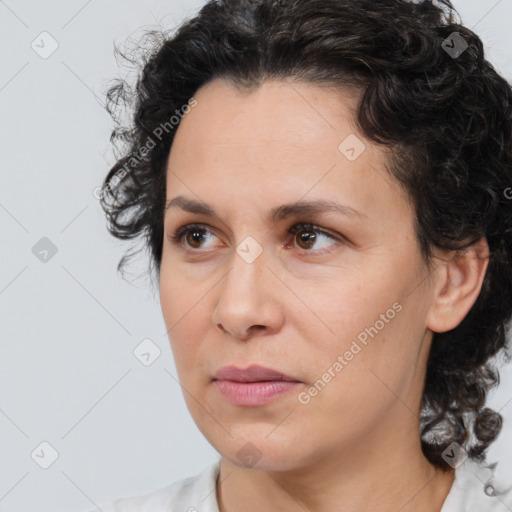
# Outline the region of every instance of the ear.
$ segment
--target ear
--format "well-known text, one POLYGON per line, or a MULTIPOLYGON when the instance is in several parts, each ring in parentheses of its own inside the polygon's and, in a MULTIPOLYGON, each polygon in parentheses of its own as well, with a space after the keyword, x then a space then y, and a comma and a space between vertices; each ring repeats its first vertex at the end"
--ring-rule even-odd
POLYGON ((447 259, 439 258, 437 264, 435 284, 433 290, 433 300, 427 316, 427 327, 434 332, 446 332, 458 326, 476 301, 480 292, 489 260, 489 249, 487 241, 484 237, 462 252, 451 252, 447 259))

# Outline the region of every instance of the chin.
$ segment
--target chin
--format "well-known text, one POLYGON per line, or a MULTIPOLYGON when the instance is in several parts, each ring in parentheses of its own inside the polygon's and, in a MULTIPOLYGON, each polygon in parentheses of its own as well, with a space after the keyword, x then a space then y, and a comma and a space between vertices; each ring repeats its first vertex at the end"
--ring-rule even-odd
POLYGON ((295 450, 289 450, 288 452, 274 453, 270 453, 268 450, 256 452, 256 456, 253 452, 255 445, 248 442, 242 449, 244 456, 239 455, 240 451, 237 452, 229 451, 229 453, 221 453, 222 456, 230 461, 234 465, 241 469, 251 469, 263 471, 288 471, 296 469, 300 466, 300 461, 290 458, 295 450))
POLYGON ((295 469, 304 464, 304 454, 297 451, 299 446, 304 450, 304 444, 300 440, 296 440, 283 429, 281 436, 274 432, 269 435, 272 430, 267 425, 263 428, 248 429, 246 424, 243 429, 230 429, 232 437, 226 435, 219 439, 206 438, 219 453, 223 457, 239 468, 269 471, 285 471, 295 469))

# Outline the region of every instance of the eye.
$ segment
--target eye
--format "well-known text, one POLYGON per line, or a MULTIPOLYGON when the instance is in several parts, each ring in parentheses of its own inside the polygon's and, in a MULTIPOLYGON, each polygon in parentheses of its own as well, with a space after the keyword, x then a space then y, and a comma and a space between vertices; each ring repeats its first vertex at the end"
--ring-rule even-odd
MULTIPOLYGON (((297 245, 305 252, 317 255, 327 254, 333 250, 329 247, 341 244, 344 237, 331 234, 319 227, 310 223, 299 223, 292 226, 288 231, 288 233, 295 236, 297 241, 297 245), (322 240, 330 240, 332 243, 325 243, 321 244, 322 240), (316 245, 316 249, 312 250, 316 245)), ((175 246, 183 246, 187 249, 200 249, 209 248, 202 243, 215 236, 204 224, 189 224, 183 226, 169 235, 169 239, 175 246)))
POLYGON ((322 255, 331 252, 331 249, 327 248, 328 246, 339 245, 340 242, 335 240, 335 236, 327 232, 318 226, 308 223, 299 223, 291 227, 288 232, 296 237, 296 240, 298 244, 304 251, 322 255), (334 241, 334 243, 324 244, 319 247, 318 248, 318 243, 321 239, 334 241), (317 248, 314 250, 309 250, 316 244, 317 248))
POLYGON ((204 239, 211 238, 204 235, 209 232, 212 235, 211 231, 207 229, 204 225, 198 224, 190 224, 181 227, 175 232, 170 234, 169 238, 172 243, 176 245, 182 245, 185 238, 186 246, 193 249, 201 248, 201 244, 204 239))

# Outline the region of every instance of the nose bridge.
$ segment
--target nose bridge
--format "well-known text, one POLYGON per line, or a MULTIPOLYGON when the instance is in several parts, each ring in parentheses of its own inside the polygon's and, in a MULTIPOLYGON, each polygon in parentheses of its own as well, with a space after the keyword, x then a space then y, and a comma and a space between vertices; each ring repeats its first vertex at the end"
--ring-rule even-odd
POLYGON ((282 318, 279 302, 273 291, 277 289, 268 282, 274 277, 267 267, 269 254, 255 240, 248 238, 241 241, 233 253, 230 269, 220 284, 220 290, 213 316, 213 322, 219 327, 237 337, 244 337, 250 328, 255 325, 269 328, 273 331, 278 328, 282 318))
POLYGON ((262 291, 261 285, 269 277, 264 274, 270 272, 265 268, 268 262, 268 256, 267 252, 263 250, 263 246, 252 237, 248 237, 239 243, 233 254, 230 270, 227 275, 223 288, 223 295, 233 296, 242 302, 257 302, 261 300, 260 295, 262 291))

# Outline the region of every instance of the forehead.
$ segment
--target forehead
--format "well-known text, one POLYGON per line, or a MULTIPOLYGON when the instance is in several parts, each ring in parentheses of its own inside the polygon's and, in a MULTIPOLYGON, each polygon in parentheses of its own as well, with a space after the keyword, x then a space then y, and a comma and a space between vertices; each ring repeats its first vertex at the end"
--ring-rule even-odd
POLYGON ((240 92, 228 81, 217 79, 198 90, 194 97, 198 103, 181 121, 174 139, 168 163, 167 196, 186 192, 188 196, 196 195, 202 199, 222 193, 224 200, 240 201, 238 207, 261 201, 279 203, 296 201, 306 194, 313 198, 344 199, 346 204, 356 203, 363 209, 385 207, 382 197, 387 195, 390 202, 396 202, 396 195, 402 192, 385 169, 387 154, 384 148, 371 143, 359 133, 354 122, 358 100, 357 93, 303 83, 283 81, 270 81, 249 92, 240 92), (347 159, 347 144, 355 149, 347 159))
MULTIPOLYGON (((180 125, 174 142, 179 144, 191 142, 189 135, 207 145, 232 144, 243 145, 247 147, 265 143, 277 145, 281 144, 284 151, 289 145, 300 146, 315 139, 336 144, 345 131, 353 132, 357 130, 353 121, 359 94, 354 91, 349 91, 288 80, 263 82, 261 86, 242 92, 229 81, 222 79, 216 79, 199 89, 195 95, 197 105, 192 112, 184 117, 180 125)), ((315 144, 309 143, 309 150, 314 149, 315 144)))

